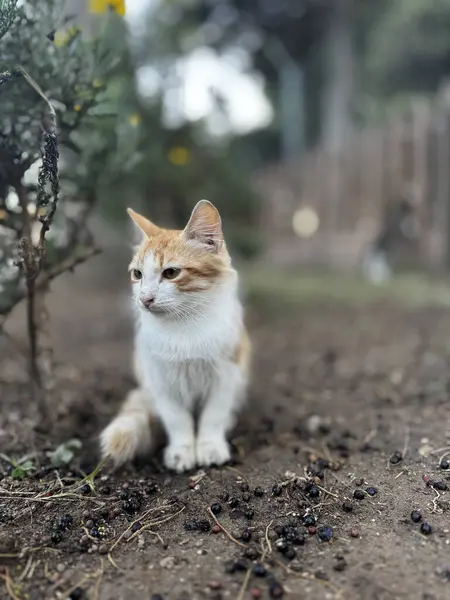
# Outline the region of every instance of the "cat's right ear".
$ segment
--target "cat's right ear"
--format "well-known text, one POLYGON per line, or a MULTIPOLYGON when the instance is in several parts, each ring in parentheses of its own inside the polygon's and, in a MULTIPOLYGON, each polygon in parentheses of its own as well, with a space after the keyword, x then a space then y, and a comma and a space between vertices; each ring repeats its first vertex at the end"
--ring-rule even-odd
POLYGON ((145 217, 136 212, 130 208, 127 209, 128 214, 131 218, 138 229, 145 237, 151 237, 157 234, 159 228, 155 225, 149 220, 145 217))

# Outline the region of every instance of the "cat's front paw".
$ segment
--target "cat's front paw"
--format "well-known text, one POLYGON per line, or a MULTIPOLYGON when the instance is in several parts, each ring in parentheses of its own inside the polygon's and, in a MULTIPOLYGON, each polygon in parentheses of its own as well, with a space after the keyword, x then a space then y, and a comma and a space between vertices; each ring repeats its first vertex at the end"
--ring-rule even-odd
POLYGON ((167 468, 176 472, 179 473, 193 469, 196 465, 195 449, 194 444, 171 444, 164 450, 164 463, 167 468))
POLYGON ((111 459, 115 467, 117 467, 134 458, 137 451, 137 436, 131 421, 124 418, 117 418, 107 427, 103 431, 100 437, 100 441, 102 457, 111 459))
POLYGON ((200 439, 197 442, 196 452, 197 464, 201 466, 221 465, 229 461, 231 457, 229 444, 225 439, 221 437, 216 438, 200 439))

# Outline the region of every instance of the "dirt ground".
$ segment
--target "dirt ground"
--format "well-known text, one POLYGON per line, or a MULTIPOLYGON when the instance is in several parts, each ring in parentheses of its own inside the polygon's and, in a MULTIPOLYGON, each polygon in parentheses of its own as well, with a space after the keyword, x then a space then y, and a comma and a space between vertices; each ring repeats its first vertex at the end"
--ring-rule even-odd
MULTIPOLYGON (((450 358, 450 309, 433 303, 405 304, 393 300, 336 301, 325 295, 286 303, 281 292, 251 294, 248 320, 255 347, 254 375, 249 406, 233 436, 235 460, 229 467, 175 476, 162 468, 159 455, 114 474, 101 470, 91 488, 81 473, 91 473, 98 462, 96 437, 133 383, 129 373, 130 325, 127 318, 125 276, 103 277, 101 257, 94 271, 85 269, 57 284, 52 298, 59 376, 52 413, 56 423, 49 433, 47 423, 34 424, 35 408, 30 403, 22 359, 7 340, 1 341, 1 381, 0 450, 13 460, 33 452, 33 470, 22 480, 13 479, 7 460, 0 462, 0 599, 178 600, 274 598, 368 600, 442 600, 450 597, 450 537, 449 502, 450 470, 440 468, 440 459, 450 448, 449 362, 450 358), (68 468, 51 469, 47 452, 74 436, 84 443, 79 455, 68 468), (418 523, 411 519, 412 510, 420 511, 418 523)), ((20 314, 11 329, 20 328, 20 314)))

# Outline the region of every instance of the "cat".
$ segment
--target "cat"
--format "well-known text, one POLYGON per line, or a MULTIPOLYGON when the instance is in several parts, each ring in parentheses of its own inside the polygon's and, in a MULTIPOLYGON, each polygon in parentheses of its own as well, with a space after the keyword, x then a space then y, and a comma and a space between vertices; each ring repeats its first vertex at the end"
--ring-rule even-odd
POLYGON ((249 377, 251 346, 243 320, 243 308, 238 295, 238 275, 232 264, 223 236, 220 213, 208 200, 202 200, 196 205, 184 230, 180 231, 160 228, 143 216, 128 208, 128 213, 142 235, 142 240, 129 267, 136 324, 134 358, 134 369, 138 387, 130 392, 117 416, 100 435, 102 455, 111 459, 117 467, 137 456, 147 454, 153 446, 151 420, 158 419, 164 427, 168 441, 164 454, 164 464, 168 469, 178 472, 190 470, 197 466, 221 465, 230 460, 230 448, 227 436, 244 401, 249 377))

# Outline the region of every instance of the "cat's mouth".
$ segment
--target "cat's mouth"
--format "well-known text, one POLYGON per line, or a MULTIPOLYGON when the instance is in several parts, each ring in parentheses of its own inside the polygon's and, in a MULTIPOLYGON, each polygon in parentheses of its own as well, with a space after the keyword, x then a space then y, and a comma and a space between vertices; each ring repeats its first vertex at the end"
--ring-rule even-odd
POLYGON ((145 312, 153 314, 161 315, 166 313, 167 312, 164 308, 153 303, 153 304, 147 306, 140 302, 139 304, 141 309, 145 312))

